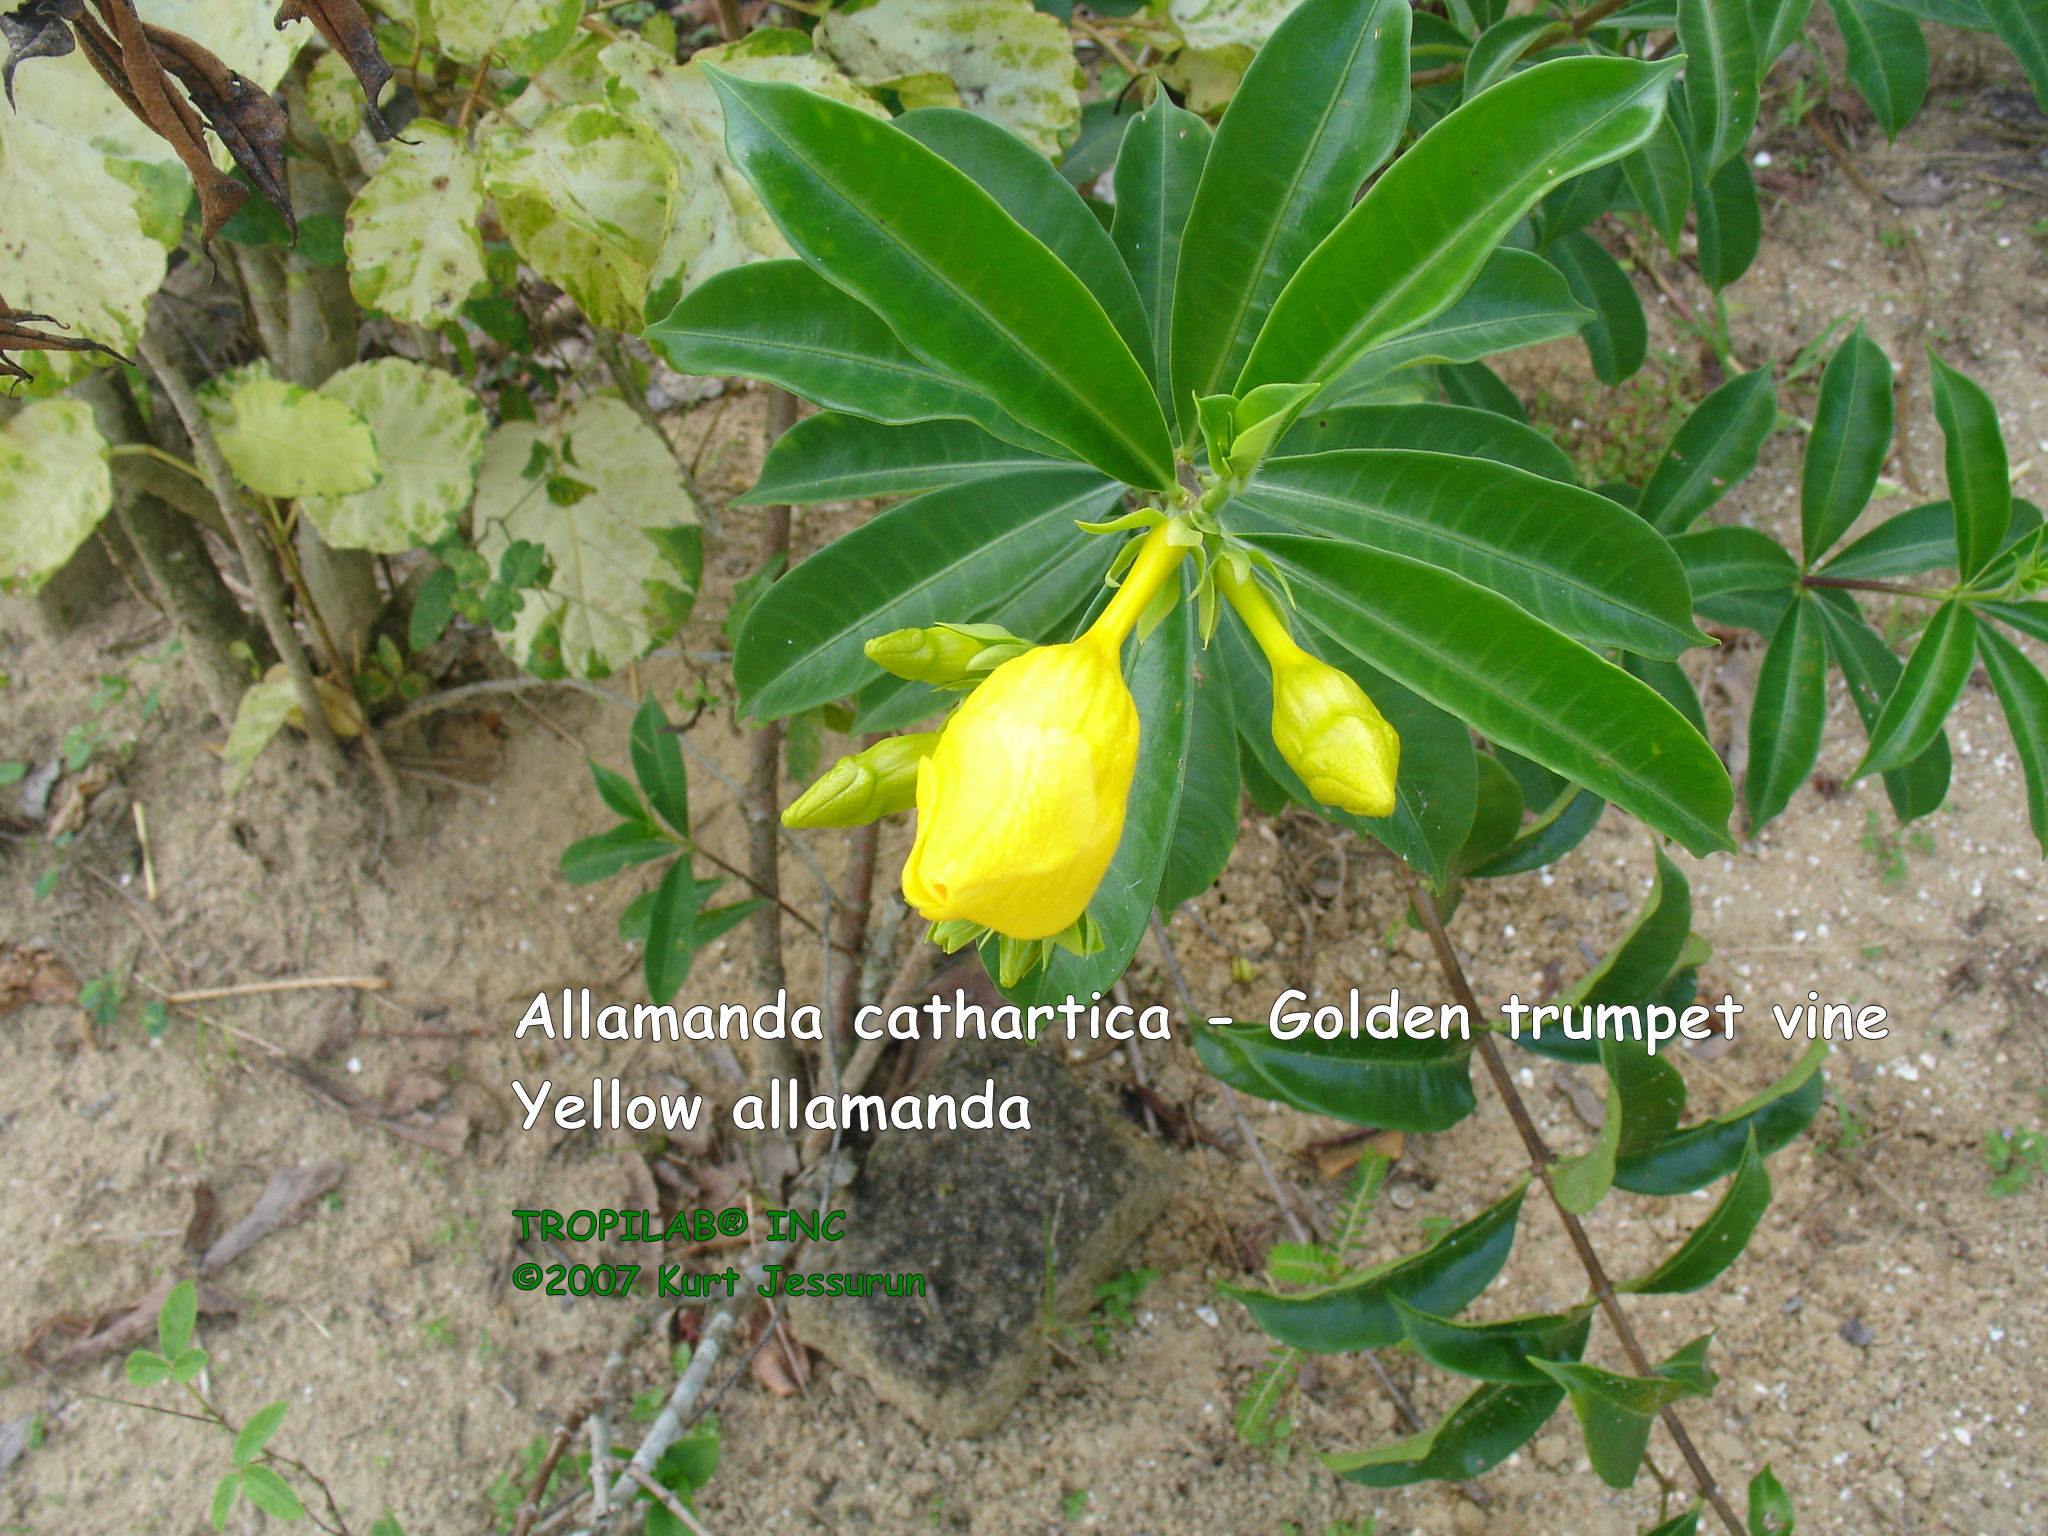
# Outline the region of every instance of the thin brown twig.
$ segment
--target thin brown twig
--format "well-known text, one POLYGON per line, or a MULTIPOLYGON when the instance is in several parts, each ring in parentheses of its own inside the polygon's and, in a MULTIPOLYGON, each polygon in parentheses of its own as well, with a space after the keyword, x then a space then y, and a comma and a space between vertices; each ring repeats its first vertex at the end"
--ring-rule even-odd
MULTIPOLYGON (((1517 55, 1517 59, 1526 58, 1561 43, 1582 37, 1594 24, 1630 4, 1633 0, 1598 0, 1594 4, 1579 12, 1568 21, 1559 21, 1532 38, 1517 55)), ((1416 88, 1463 79, 1467 64, 1461 61, 1410 74, 1410 87, 1416 88)))
POLYGON ((301 977, 250 983, 165 994, 165 1001, 175 1006, 224 998, 288 991, 345 988, 361 991, 382 991, 388 988, 389 982, 381 976, 330 976, 326 977, 301 977))
POLYGON ((629 1467, 627 1474, 644 1489, 669 1512, 697 1536, 710 1536, 709 1532, 689 1509, 679 1501, 671 1491, 663 1487, 638 1467, 629 1467))
MULTIPOLYGON (((1551 1175, 1552 1153, 1524 1103, 1490 1030, 1481 1028, 1476 1048, 1528 1153, 1534 1175, 1543 1186, 1569 1238, 1595 1296, 1638 1376, 1649 1377, 1654 1370, 1619 1302, 1608 1275, 1579 1218, 1560 1200, 1551 1175)), ((1435 903, 1411 868, 1402 864, 1414 907, 1428 935, 1440 969, 1457 1002, 1475 1019, 1485 1016, 1446 932, 1435 903)), ((1745 1529, 1672 1406, 1666 1405, 1659 1414, 1700 1488, 1732 1536, 1747 1536, 1745 1529)))
POLYGON ((556 1429, 529 1485, 526 1498, 520 1507, 514 1524, 512 1536, 529 1536, 534 1520, 539 1513, 540 1501, 562 1456, 595 1405, 587 1401, 575 1409, 556 1429))

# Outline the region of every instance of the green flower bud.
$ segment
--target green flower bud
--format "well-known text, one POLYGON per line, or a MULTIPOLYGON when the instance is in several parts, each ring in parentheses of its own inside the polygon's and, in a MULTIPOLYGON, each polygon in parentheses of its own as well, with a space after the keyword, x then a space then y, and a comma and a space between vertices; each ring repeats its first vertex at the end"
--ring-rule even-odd
POLYGON ((996 624, 943 624, 921 629, 905 629, 878 636, 865 643, 864 652, 871 661, 894 676, 942 687, 972 686, 996 666, 1030 648, 1027 643, 996 624))
POLYGON ((792 828, 859 826, 915 807, 919 762, 933 751, 939 740, 938 731, 886 738, 867 750, 843 757, 783 811, 782 822, 792 828))

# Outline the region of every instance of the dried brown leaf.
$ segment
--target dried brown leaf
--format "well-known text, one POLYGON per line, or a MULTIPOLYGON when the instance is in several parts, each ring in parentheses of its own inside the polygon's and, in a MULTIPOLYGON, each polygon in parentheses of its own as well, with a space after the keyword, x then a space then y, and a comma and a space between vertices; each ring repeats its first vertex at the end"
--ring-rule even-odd
POLYGON ((16 948, 0 960, 0 1014, 10 1012, 32 1002, 45 1007, 74 1003, 80 986, 67 969, 48 950, 16 948))
MULTIPOLYGON (((167 1272, 152 1290, 136 1304, 47 1362, 52 1373, 78 1368, 142 1343, 155 1332, 159 1310, 179 1277, 167 1272)), ((210 1284, 198 1286, 199 1311, 206 1316, 233 1315, 239 1312, 239 1303, 231 1295, 210 1284)))
POLYGON ((283 0, 274 23, 279 31, 296 19, 310 20, 325 41, 351 67, 365 95, 365 119, 375 139, 386 140, 394 136, 376 106, 385 85, 392 79, 392 69, 379 50, 369 18, 356 0, 283 0))
POLYGON ((205 147, 200 119, 190 102, 171 90, 162 65, 152 50, 131 0, 92 0, 107 24, 105 28, 90 15, 81 15, 74 26, 91 65, 134 115, 169 144, 191 175, 201 202, 203 239, 210 242, 246 199, 249 190, 217 169, 205 147))
POLYGON ((296 239, 296 222, 285 177, 284 154, 287 118, 275 100, 245 77, 227 67, 216 55, 185 35, 146 23, 141 28, 162 68, 182 83, 191 101, 256 188, 278 211, 296 239))
POLYGON ((69 24, 84 10, 82 0, 26 0, 16 10, 0 14, 0 36, 8 44, 8 55, 0 71, 0 78, 10 107, 14 104, 14 75, 19 62, 38 57, 60 57, 75 51, 76 43, 69 24))
POLYGON ((318 1199, 335 1188, 346 1174, 347 1164, 337 1160, 285 1168, 272 1175, 254 1206, 208 1248, 198 1267, 202 1275, 219 1270, 282 1226, 298 1219, 318 1199))

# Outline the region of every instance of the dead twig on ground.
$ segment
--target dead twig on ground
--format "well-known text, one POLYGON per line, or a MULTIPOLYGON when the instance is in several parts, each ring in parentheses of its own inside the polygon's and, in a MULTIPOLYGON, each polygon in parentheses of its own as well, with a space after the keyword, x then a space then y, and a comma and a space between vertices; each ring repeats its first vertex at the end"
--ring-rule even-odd
POLYGON ((346 988, 362 991, 383 991, 390 985, 385 977, 369 975, 325 977, 298 977, 165 994, 164 1001, 175 1006, 226 998, 288 991, 346 988))

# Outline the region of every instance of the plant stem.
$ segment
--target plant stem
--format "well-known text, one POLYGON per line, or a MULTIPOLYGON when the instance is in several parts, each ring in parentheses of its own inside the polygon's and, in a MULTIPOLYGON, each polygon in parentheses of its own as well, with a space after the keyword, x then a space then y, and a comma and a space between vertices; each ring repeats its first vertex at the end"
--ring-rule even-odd
POLYGON ((1876 592, 1916 597, 1936 601, 1942 601, 1947 594, 1888 581, 1832 577, 1822 575, 1804 575, 1799 579, 1803 587, 1876 592))
MULTIPOLYGON (((1482 1028, 1476 1047, 1529 1155, 1532 1169, 1552 1201, 1594 1293, 1638 1376, 1649 1377, 1654 1370, 1618 1301, 1605 1268, 1577 1216, 1561 1203, 1551 1178, 1552 1153, 1529 1112, 1489 1030, 1482 1028)), ((1450 941, 1434 902, 1410 867, 1402 865, 1414 906, 1429 937, 1440 968, 1456 1000, 1476 1019, 1484 1015, 1450 941)), ((1659 1414, 1704 1494, 1732 1536, 1747 1536, 1744 1528, 1672 1407, 1668 1405, 1659 1414)))
POLYGON ((156 376, 191 441, 197 463, 205 473, 248 576, 258 614, 291 679, 310 743, 316 776, 330 787, 343 781, 347 762, 323 710, 306 656, 286 616, 280 579, 261 528, 241 497, 193 391, 181 370, 163 354, 152 337, 146 335, 138 343, 138 355, 156 376))
MULTIPOLYGON (((1580 11, 1568 21, 1559 21, 1535 36, 1516 57, 1527 58, 1559 43, 1582 37, 1595 23, 1630 4, 1633 0, 1598 0, 1594 4, 1580 11)), ((1410 88, 1451 82, 1463 78, 1466 66, 1463 60, 1433 69, 1411 73, 1410 88)))
MULTIPOLYGON (((780 721, 762 724, 752 732, 749 742, 749 777, 744 810, 748 822, 750 882, 767 899, 751 918, 758 984, 765 993, 774 994, 784 987, 786 978, 782 948, 779 878, 779 784, 783 727, 780 721)), ((786 564, 790 546, 791 510, 786 504, 762 508, 761 564, 765 570, 786 564)), ((778 387, 768 392, 766 438, 771 446, 795 421, 796 398, 778 387)), ((760 1041, 757 1068, 766 1076, 788 1076, 794 1065, 794 1055, 786 1041, 760 1041)))

